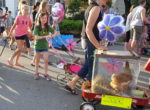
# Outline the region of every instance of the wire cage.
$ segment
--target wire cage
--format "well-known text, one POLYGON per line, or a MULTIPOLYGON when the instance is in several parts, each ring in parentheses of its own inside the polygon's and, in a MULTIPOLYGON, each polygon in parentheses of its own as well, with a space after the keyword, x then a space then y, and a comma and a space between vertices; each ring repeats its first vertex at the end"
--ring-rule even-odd
POLYGON ((138 97, 143 97, 143 95, 141 96, 137 96, 137 93, 136 95, 135 91, 137 92, 136 88, 137 84, 138 77, 140 72, 140 58, 133 53, 132 53, 128 51, 123 51, 113 50, 107 51, 102 52, 97 50, 95 54, 95 58, 93 68, 92 84, 91 88, 91 92, 94 93, 100 93, 108 95, 117 95, 121 96, 138 97))

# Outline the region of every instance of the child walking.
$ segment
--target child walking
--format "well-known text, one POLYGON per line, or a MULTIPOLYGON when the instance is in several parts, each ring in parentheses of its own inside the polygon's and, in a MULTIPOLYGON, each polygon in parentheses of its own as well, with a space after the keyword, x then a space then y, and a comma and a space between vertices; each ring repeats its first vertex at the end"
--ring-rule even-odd
POLYGON ((53 28, 51 28, 48 24, 48 14, 46 13, 40 13, 37 19, 34 29, 35 42, 34 46, 35 50, 35 75, 34 79, 37 80, 41 77, 39 77, 39 70, 38 72, 39 67, 40 57, 42 54, 44 58, 45 68, 45 73, 43 74, 44 76, 47 80, 51 80, 51 78, 48 74, 48 57, 49 55, 48 50, 49 46, 47 40, 45 39, 49 38, 53 38, 55 35, 56 37, 55 33, 52 35, 48 34, 51 33, 55 32, 54 31, 53 28))
MULTIPOLYGON (((49 11, 49 6, 47 1, 42 1, 39 6, 39 9, 35 17, 35 23, 37 21, 40 13, 44 13, 48 14, 48 25, 49 23, 49 16, 48 9, 49 11)), ((35 58, 36 60, 35 56, 35 54, 31 62, 31 66, 35 66, 35 58)))
POLYGON ((14 65, 13 61, 15 57, 16 59, 15 66, 22 66, 19 62, 19 58, 22 50, 23 48, 24 43, 28 33, 28 29, 31 29, 31 20, 29 16, 28 17, 29 7, 27 5, 23 5, 21 11, 22 14, 17 16, 15 20, 14 24, 11 29, 9 35, 10 37, 14 29, 15 31, 15 38, 17 45, 17 49, 10 58, 9 57, 8 63, 10 66, 14 66, 14 65))

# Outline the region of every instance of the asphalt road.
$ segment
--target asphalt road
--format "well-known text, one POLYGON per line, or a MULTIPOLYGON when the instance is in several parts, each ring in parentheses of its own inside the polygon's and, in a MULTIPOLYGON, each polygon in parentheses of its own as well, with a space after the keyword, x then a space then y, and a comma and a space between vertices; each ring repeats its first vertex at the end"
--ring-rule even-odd
MULTIPOLYGON (((33 79, 34 73, 34 67, 30 67, 30 62, 32 58, 24 54, 22 54, 21 61, 24 66, 24 68, 18 67, 9 67, 7 64, 7 60, 13 52, 7 48, 6 48, 4 52, 0 58, 0 110, 78 110, 80 109, 80 105, 83 101, 81 97, 81 91, 78 91, 79 95, 75 96, 72 95, 64 89, 64 87, 57 84, 56 78, 57 74, 62 73, 64 73, 64 71, 53 66, 49 66, 49 74, 54 77, 52 81, 47 81, 43 78, 42 77, 39 81, 33 79)), ((148 83, 150 75, 149 73, 143 72, 142 72, 139 78, 139 85, 146 87, 148 87, 148 83)), ((98 105, 96 108, 98 109, 96 110, 126 110, 124 109, 119 108, 104 106, 98 105)), ((84 57, 83 56, 83 52, 80 47, 81 46, 77 46, 76 51, 76 56, 84 57)), ((60 52, 65 59, 69 61, 69 59, 68 55, 64 52, 60 52)), ((142 66, 144 65, 147 59, 148 58, 144 57, 142 59, 142 66)), ((120 49, 123 47, 121 46, 115 46, 112 48, 116 49, 120 49)), ((54 60, 56 59, 50 57, 50 60, 54 60)), ((43 61, 41 61, 41 66, 43 66, 43 61)), ((0 52, 2 48, 2 46, 1 45, 0 48, 0 52)), ((43 72, 43 68, 41 68, 41 72, 43 72)))

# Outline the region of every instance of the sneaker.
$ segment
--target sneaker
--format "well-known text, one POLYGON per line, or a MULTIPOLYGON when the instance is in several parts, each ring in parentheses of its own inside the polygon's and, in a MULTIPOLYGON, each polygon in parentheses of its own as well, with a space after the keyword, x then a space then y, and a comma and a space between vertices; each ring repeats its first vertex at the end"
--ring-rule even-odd
POLYGON ((44 77, 45 77, 47 81, 51 81, 51 77, 48 75, 44 75, 44 77))
POLYGON ((39 74, 35 74, 34 77, 35 80, 39 80, 40 78, 39 74))

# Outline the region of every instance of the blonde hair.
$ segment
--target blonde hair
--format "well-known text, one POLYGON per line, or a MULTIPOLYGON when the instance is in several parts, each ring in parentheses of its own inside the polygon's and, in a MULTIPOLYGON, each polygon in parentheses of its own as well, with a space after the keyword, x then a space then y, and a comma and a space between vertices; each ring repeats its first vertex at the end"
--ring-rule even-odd
POLYGON ((130 8, 129 12, 133 12, 131 11, 137 6, 134 5, 133 4, 130 8))
POLYGON ((46 4, 48 4, 48 2, 44 0, 44 1, 41 2, 39 8, 39 12, 42 13, 43 12, 48 13, 46 9, 45 11, 46 4))
POLYGON ((95 2, 98 0, 88 0, 88 4, 92 4, 90 3, 95 2))
POLYGON ((26 0, 21 0, 18 5, 18 10, 21 11, 22 7, 22 5, 27 5, 28 4, 26 0))

